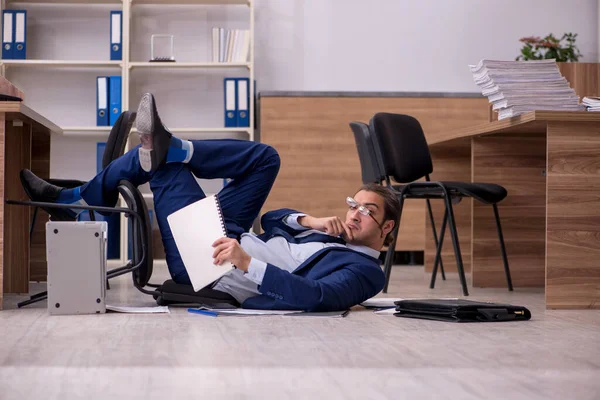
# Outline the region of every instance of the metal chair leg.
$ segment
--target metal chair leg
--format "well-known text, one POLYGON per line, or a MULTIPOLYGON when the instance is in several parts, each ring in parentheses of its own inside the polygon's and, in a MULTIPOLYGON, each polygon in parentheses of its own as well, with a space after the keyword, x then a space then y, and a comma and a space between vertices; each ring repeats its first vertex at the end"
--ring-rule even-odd
MULTIPOLYGON (((426 199, 427 206, 431 225, 432 227, 432 231, 436 248, 437 250, 438 246, 438 238, 432 211, 430 199, 426 199)), ((446 278, 442 260, 440 254, 440 268, 443 280, 446 280, 446 278)))
POLYGON ((34 231, 35 223, 38 211, 38 207, 34 207, 34 210, 31 223, 30 226, 30 242, 31 244, 32 236, 34 231))
POLYGON ((19 303, 17 305, 18 308, 41 301, 47 299, 47 291, 46 291, 35 294, 29 297, 29 299, 19 303))
MULTIPOLYGON (((29 299, 18 303, 17 305, 18 309, 27 305, 35 303, 39 301, 45 300, 47 297, 47 290, 36 294, 31 295, 29 299)), ((37 216, 38 212, 38 207, 34 207, 34 210, 30 227, 29 238, 30 244, 31 244, 37 216)))
POLYGON ((383 289, 383 293, 387 293, 388 286, 391 273, 391 269, 393 262, 394 254, 401 220, 404 198, 401 194, 399 197, 400 208, 399 209, 399 215, 398 219, 394 228, 394 237, 393 241, 388 248, 386 255, 384 270, 385 278, 385 284, 383 289))
POLYGON ((496 203, 493 203, 493 208, 495 216, 497 228, 501 249, 507 283, 508 289, 509 291, 513 291, 513 287, 507 258, 504 240, 498 211, 496 203))
POLYGON ((436 254, 430 284, 430 289, 434 289, 437 273, 438 265, 441 265, 441 252, 443 245, 443 241, 445 234, 446 227, 448 218, 448 211, 446 208, 444 215, 443 221, 440 233, 440 237, 439 242, 436 248, 436 254))
POLYGON ((394 256, 397 237, 398 231, 394 228, 394 237, 393 241, 388 248, 386 255, 384 271, 385 277, 385 284, 383 289, 383 293, 387 293, 391 272, 391 268, 393 264, 393 260, 394 256))
POLYGON ((444 199, 448 212, 449 219, 450 225, 450 231, 452 238, 459 276, 464 296, 469 296, 468 292, 460 248, 457 230, 452 206, 452 202, 450 197, 445 189, 444 190, 446 193, 444 199))

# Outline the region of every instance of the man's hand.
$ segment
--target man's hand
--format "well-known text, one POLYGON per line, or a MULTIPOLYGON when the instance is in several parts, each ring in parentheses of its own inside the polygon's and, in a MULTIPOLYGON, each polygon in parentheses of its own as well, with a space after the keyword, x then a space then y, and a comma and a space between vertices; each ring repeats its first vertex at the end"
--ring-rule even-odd
POLYGON ((212 245, 215 249, 213 255, 215 265, 221 265, 224 261, 229 261, 242 271, 247 272, 251 258, 241 247, 237 240, 230 238, 224 238, 217 239, 212 245))
POLYGON ((347 242, 353 239, 353 234, 349 227, 338 216, 319 218, 312 217, 308 215, 298 218, 298 223, 303 226, 313 229, 321 231, 334 236, 342 235, 347 242))

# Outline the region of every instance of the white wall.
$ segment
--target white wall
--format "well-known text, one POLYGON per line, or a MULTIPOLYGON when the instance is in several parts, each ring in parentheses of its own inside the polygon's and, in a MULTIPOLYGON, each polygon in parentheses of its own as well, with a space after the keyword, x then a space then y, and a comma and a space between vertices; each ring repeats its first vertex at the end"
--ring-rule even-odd
POLYGON ((258 0, 256 65, 261 90, 386 91, 477 91, 466 66, 485 58, 513 60, 519 53, 521 45, 519 38, 526 36, 544 36, 550 33, 560 37, 565 31, 578 33, 577 43, 584 57, 581 61, 596 62, 598 58, 598 0, 375 0, 258 0))
MULTIPOLYGON (((255 68, 258 90, 375 91, 444 91, 477 92, 466 66, 483 58, 514 59, 519 53, 521 36, 543 36, 551 32, 558 36, 568 31, 579 33, 577 44, 584 56, 583 61, 598 61, 598 0, 368 0, 255 0, 256 8, 255 68)), ((82 6, 26 5, 28 11, 28 54, 31 58, 108 59, 107 11, 116 8, 112 5, 82 6)), ((239 6, 211 7, 178 6, 167 9, 160 6, 135 6, 132 27, 132 61, 146 61, 149 57, 150 33, 175 33, 176 58, 180 61, 208 60, 210 52, 210 29, 214 26, 247 27, 248 9, 239 6)), ((222 77, 245 75, 245 70, 161 73, 133 70, 130 108, 135 108, 142 93, 149 90, 155 93, 166 126, 222 126, 222 77)), ((13 68, 6 75, 24 91, 30 106, 60 125, 95 125, 94 76, 118 73, 118 70, 49 70, 13 68)), ((96 138, 83 139, 64 137, 53 140, 51 176, 87 179, 95 173, 95 158, 83 155, 95 154, 96 138)))

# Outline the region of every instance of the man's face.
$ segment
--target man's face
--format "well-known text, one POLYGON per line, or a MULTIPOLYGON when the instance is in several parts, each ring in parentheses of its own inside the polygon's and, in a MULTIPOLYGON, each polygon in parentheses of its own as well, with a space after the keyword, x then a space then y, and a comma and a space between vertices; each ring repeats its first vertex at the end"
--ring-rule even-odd
POLYGON ((349 207, 346 218, 346 223, 353 234, 354 239, 350 243, 354 244, 370 246, 382 238, 382 232, 379 226, 383 224, 384 210, 384 201, 382 197, 373 192, 363 190, 358 192, 353 198, 360 206, 363 206, 370 211, 370 215, 362 215, 357 207, 349 207))

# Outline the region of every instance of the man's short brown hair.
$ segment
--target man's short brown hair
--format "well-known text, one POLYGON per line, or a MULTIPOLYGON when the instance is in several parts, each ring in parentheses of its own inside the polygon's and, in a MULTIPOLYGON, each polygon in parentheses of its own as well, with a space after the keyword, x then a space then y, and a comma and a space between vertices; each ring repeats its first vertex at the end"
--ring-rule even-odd
MULTIPOLYGON (((400 210, 400 204, 396 194, 390 188, 373 183, 362 185, 362 187, 356 192, 367 191, 375 193, 384 199, 384 216, 381 225, 388 220, 394 220, 394 225, 397 223, 400 210)), ((384 245, 388 246, 392 244, 394 228, 387 235, 384 242, 384 245)))

